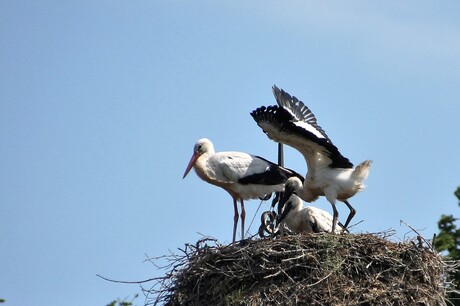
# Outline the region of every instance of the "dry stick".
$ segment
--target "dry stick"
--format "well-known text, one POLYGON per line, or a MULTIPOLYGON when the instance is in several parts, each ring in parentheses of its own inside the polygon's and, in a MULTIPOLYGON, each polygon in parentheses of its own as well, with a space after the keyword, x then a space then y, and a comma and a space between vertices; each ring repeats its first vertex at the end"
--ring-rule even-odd
POLYGON ((359 224, 364 222, 364 220, 361 220, 357 222, 348 226, 347 229, 353 228, 354 227, 358 225, 359 225, 359 224))
POLYGON ((113 280, 102 276, 98 274, 96 274, 96 276, 102 279, 110 282, 128 284, 138 284, 145 283, 156 280, 164 280, 170 278, 168 277, 158 277, 144 280, 140 281, 125 281, 113 280))
POLYGON ((257 209, 252 219, 248 229, 247 230, 245 234, 246 237, 248 235, 253 223, 256 216, 259 211, 261 206, 263 202, 263 200, 261 200, 257 209))
POLYGON ((431 245, 431 243, 424 238, 420 233, 407 223, 405 221, 401 220, 399 220, 401 221, 399 222, 404 224, 408 227, 418 235, 417 239, 419 239, 420 241, 420 239, 424 241, 431 250, 434 250, 433 245, 431 245))
POLYGON ((307 287, 311 287, 316 285, 320 283, 328 278, 335 272, 340 268, 345 261, 344 259, 340 264, 327 275, 323 278, 312 284, 307 285, 307 287))

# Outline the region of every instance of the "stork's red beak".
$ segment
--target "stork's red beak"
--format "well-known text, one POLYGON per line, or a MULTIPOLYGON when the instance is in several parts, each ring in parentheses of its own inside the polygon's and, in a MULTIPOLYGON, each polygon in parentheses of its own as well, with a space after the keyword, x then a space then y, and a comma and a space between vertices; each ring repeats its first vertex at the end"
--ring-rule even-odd
POLYGON ((196 161, 200 155, 198 152, 195 152, 192 156, 186 169, 184 173, 183 178, 185 178, 194 165, 196 161))

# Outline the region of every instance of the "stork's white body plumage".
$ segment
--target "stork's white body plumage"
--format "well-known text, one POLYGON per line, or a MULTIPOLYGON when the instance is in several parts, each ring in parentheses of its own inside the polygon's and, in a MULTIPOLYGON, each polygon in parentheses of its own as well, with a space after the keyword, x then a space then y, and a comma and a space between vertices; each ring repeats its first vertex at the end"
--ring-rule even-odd
POLYGON ((366 161, 354 168, 331 168, 326 165, 320 165, 314 168, 310 167, 307 169, 315 169, 312 171, 308 171, 304 184, 304 188, 299 191, 301 198, 308 202, 313 202, 320 196, 325 196, 330 201, 338 200, 342 201, 346 200, 365 188, 364 181, 368 177, 369 171, 370 161, 366 161))
POLYGON ((356 212, 347 200, 358 192, 364 189, 364 180, 368 177, 371 160, 364 161, 355 168, 349 160, 342 155, 323 130, 317 123, 315 116, 303 102, 274 86, 273 90, 278 106, 260 107, 251 113, 254 119, 270 139, 290 146, 298 150, 305 158, 308 170, 302 187, 298 194, 302 199, 308 202, 313 202, 320 196, 325 196, 333 207, 334 230, 338 220, 338 212, 335 205, 337 200, 344 202, 351 209, 344 226, 346 228, 356 212))
POLYGON ((236 239, 236 229, 239 216, 237 206, 237 201, 241 202, 241 213, 242 225, 241 223, 242 238, 244 238, 244 222, 245 218, 244 201, 248 199, 262 198, 274 192, 279 192, 284 190, 284 182, 291 176, 295 175, 300 176, 300 175, 289 169, 277 165, 267 160, 260 157, 241 152, 215 152, 213 144, 210 140, 204 138, 199 140, 194 146, 193 155, 184 173, 184 178, 193 167, 200 178, 209 183, 220 187, 227 191, 233 198, 234 213, 233 243, 236 239))

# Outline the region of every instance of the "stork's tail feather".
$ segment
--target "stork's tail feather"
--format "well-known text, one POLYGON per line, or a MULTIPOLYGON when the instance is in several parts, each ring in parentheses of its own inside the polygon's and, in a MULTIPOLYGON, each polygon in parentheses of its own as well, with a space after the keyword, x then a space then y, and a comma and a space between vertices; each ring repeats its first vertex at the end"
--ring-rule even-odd
POLYGON ((355 180, 359 182, 363 182, 368 177, 370 168, 372 161, 370 160, 366 160, 358 165, 355 169, 352 175, 355 180))

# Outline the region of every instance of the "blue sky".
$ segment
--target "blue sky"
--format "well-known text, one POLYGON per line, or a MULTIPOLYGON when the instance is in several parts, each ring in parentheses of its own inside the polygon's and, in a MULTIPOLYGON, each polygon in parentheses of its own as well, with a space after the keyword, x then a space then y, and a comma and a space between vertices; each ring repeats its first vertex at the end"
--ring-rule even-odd
MULTIPOLYGON (((227 192, 201 181, 193 172, 181 179, 196 140, 205 136, 213 141, 217 151, 244 151, 276 161, 276 145, 263 134, 248 113, 259 106, 276 104, 270 89, 273 83, 305 102, 316 115, 319 123, 344 155, 356 164, 368 158, 374 161, 365 191, 350 199, 357 211, 355 233, 395 229, 395 240, 403 240, 410 229, 400 225, 401 218, 431 239, 441 213, 459 215, 453 191, 460 183, 458 158, 460 122, 460 4, 456 1, 433 2, 429 1, 380 2, 348 1, 234 1, 227 3, 208 1, 15 1, 0 1, 0 201, 1 205, 0 224, 0 297, 7 300, 6 305, 104 305, 116 298, 134 297, 140 287, 108 283, 96 277, 96 273, 120 280, 139 280, 163 275, 147 262, 145 257, 164 255, 209 234, 225 244, 232 240, 233 204, 227 192)), ((303 174, 307 166, 298 152, 286 149, 285 164, 303 174)), ((247 201, 247 229, 259 205, 259 200, 247 201)), ((326 200, 322 197, 313 205, 330 211, 326 200)), ((348 212, 345 206, 338 204, 342 217, 348 212)), ((143 305, 142 296, 135 303, 143 305)))

